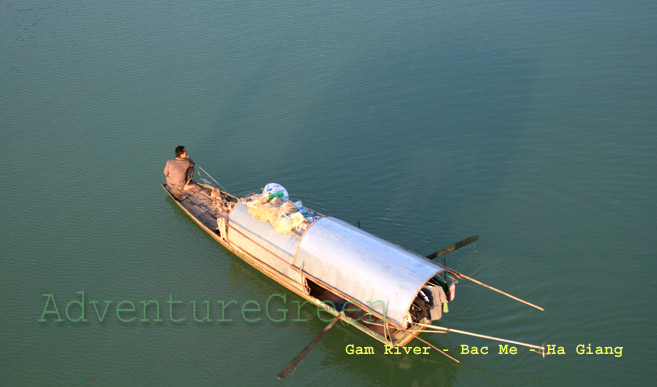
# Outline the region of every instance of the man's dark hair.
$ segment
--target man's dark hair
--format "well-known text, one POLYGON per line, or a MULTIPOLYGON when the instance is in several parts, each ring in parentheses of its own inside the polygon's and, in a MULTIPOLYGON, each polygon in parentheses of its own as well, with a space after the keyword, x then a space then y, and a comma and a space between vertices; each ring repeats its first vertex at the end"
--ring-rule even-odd
POLYGON ((185 147, 180 145, 175 148, 175 153, 176 157, 178 157, 182 154, 185 153, 185 147))

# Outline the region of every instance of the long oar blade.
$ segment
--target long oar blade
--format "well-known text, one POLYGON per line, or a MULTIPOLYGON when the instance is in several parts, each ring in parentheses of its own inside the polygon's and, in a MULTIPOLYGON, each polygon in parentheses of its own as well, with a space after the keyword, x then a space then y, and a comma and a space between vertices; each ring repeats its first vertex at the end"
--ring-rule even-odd
POLYGON ((336 323, 340 318, 340 314, 332 321, 297 355, 282 369, 278 375, 278 380, 285 378, 302 360, 310 351, 322 338, 336 323))
POLYGON ((425 257, 429 259, 433 259, 451 252, 457 249, 467 245, 475 242, 479 239, 479 235, 474 235, 453 244, 436 252, 425 257))

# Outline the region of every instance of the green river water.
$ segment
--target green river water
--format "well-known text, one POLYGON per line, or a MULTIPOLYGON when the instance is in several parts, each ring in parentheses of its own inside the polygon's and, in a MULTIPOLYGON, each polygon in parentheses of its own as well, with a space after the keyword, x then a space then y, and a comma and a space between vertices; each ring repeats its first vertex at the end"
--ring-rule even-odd
POLYGON ((310 385, 470 386, 491 385, 648 385, 655 380, 657 229, 657 5, 653 2, 489 1, 331 1, 10 1, 0 0, 0 117, 3 193, 0 222, 1 259, 0 384, 9 386, 310 385), (292 198, 317 211, 343 219, 375 235, 425 255, 476 233, 480 241, 446 256, 448 266, 545 308, 543 313, 464 280, 459 282, 456 298, 441 325, 535 344, 552 343, 557 353, 543 358, 520 346, 516 355, 499 353, 498 343, 467 336, 428 334, 423 338, 462 361, 459 365, 432 350, 430 355, 385 355, 383 345, 348 326, 337 324, 284 381, 275 375, 325 326, 309 305, 297 310, 300 299, 222 248, 183 213, 162 190, 164 164, 179 143, 230 192, 242 196, 274 181, 285 186, 292 198), (228 321, 218 322, 221 301, 262 305, 259 321, 247 321, 238 307, 225 309, 228 321), (159 301, 162 322, 141 314, 141 301, 159 301), (348 355, 347 345, 374 347, 375 355, 348 355), (195 322, 194 302, 200 317, 208 300, 213 321, 195 322), (86 322, 78 322, 80 308, 68 302, 79 299, 84 291, 86 322), (464 354, 463 345, 489 348, 489 354, 464 354), (137 305, 137 314, 115 313, 122 306, 137 305), (52 309, 50 293, 63 319, 43 312, 52 309), (595 355, 596 347, 613 347, 613 354, 595 355))

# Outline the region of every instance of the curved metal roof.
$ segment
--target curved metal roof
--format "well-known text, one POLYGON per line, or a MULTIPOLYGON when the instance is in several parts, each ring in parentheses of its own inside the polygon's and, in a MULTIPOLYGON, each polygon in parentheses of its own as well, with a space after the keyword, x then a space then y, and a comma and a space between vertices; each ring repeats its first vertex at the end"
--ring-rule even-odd
POLYGON ((445 271, 444 267, 392 243, 379 238, 336 218, 324 217, 312 224, 301 239, 294 260, 294 265, 301 268, 305 272, 378 312, 399 325, 403 325, 404 318, 421 287, 431 278, 440 272, 445 271))

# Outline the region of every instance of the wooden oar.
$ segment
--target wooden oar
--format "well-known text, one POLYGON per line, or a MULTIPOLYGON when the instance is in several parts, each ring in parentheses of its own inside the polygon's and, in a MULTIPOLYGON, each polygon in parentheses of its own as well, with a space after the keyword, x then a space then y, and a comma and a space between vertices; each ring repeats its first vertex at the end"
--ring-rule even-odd
POLYGON ((336 318, 327 325, 306 347, 298 354, 282 369, 278 375, 278 380, 285 378, 302 360, 310 351, 322 338, 337 322, 340 318, 343 313, 344 312, 340 312, 336 318))
POLYGON ((535 308, 541 311, 545 311, 543 308, 523 300, 519 298, 500 290, 476 280, 461 273, 459 273, 451 269, 447 269, 448 272, 459 278, 464 278, 487 288, 494 291, 520 302, 535 308))
POLYGON ((429 259, 433 259, 451 252, 457 249, 472 243, 479 239, 478 234, 473 236, 469 237, 453 244, 436 252, 426 256, 429 259))
MULTIPOLYGON (((543 346, 539 346, 516 341, 499 338, 491 336, 485 335, 454 329, 432 325, 428 324, 418 323, 418 325, 429 328, 438 330, 433 333, 443 333, 447 334, 452 332, 492 340, 523 346, 538 350, 544 353, 545 347, 543 346)), ((432 332, 431 330, 426 332, 432 332)))

